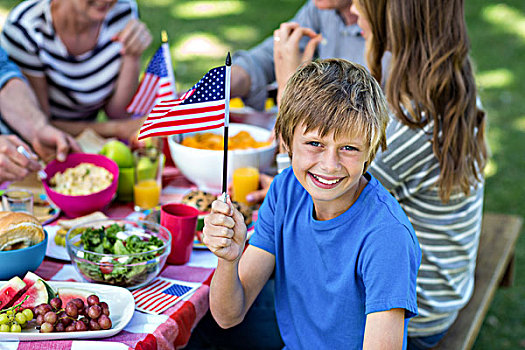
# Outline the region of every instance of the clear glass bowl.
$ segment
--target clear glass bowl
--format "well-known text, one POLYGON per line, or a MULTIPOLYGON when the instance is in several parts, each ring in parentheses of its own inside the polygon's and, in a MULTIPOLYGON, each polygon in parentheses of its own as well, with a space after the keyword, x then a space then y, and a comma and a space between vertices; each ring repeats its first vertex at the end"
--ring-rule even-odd
MULTIPOLYGON (((107 284, 124 287, 130 289, 138 288, 147 284, 159 274, 165 264, 171 248, 171 234, 166 228, 156 223, 147 221, 119 220, 106 219, 102 220, 96 220, 72 227, 66 235, 66 247, 74 267, 87 282, 107 284), (99 229, 106 228, 115 223, 124 227, 124 231, 117 233, 117 237, 124 239, 134 235, 139 237, 142 241, 149 240, 152 236, 161 240, 164 244, 159 248, 143 252, 131 254, 108 254, 103 251, 97 252, 85 250, 81 238, 87 228, 99 229)), ((108 242, 105 246, 113 245, 108 242)))

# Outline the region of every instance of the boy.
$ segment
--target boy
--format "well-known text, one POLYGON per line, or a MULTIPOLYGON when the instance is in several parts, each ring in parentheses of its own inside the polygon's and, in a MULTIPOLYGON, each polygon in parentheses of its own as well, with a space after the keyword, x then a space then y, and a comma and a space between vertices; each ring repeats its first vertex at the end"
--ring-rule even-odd
POLYGON ((291 349, 310 349, 399 348, 405 344, 408 319, 417 313, 416 292, 416 276, 421 257, 419 246, 412 227, 398 203, 366 170, 379 147, 386 145, 385 130, 388 120, 386 103, 379 86, 363 67, 341 59, 331 59, 309 63, 298 70, 289 81, 284 94, 275 129, 276 134, 284 143, 292 160, 292 166, 276 177, 259 212, 255 232, 245 252, 246 230, 241 213, 232 209, 231 202, 215 201, 205 222, 203 242, 220 258, 210 288, 210 309, 217 323, 224 329, 240 323, 259 292, 275 269, 275 297, 277 319, 284 344, 291 349))

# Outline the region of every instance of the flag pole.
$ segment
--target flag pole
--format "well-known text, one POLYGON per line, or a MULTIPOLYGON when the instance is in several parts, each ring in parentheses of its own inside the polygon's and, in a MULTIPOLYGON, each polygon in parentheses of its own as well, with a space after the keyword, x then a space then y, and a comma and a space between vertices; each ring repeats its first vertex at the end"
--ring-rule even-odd
MULTIPOLYGON (((168 40, 168 36, 166 30, 161 30, 161 46, 163 51, 168 77, 173 88, 173 93, 175 100, 178 96, 172 65, 171 55, 168 40)), ((179 143, 182 142, 183 134, 178 134, 177 137, 179 143)))
POLYGON ((170 50, 168 42, 168 36, 166 31, 162 29, 161 34, 161 42, 162 42, 161 46, 162 46, 165 59, 168 76, 173 87, 173 91, 175 96, 176 99, 177 97, 177 89, 175 83, 175 79, 172 66, 172 63, 170 50))
POLYGON ((227 198, 227 191, 228 171, 227 167, 228 163, 227 157, 228 153, 228 140, 229 118, 230 92, 231 61, 230 51, 228 52, 225 64, 226 68, 225 89, 225 108, 224 131, 224 142, 223 165, 223 181, 222 185, 223 201, 226 202, 227 198))

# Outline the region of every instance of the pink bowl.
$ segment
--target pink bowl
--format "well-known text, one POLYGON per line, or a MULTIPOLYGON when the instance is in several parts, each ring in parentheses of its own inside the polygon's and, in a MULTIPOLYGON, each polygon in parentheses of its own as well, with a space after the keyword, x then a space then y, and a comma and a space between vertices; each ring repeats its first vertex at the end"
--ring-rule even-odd
POLYGON ((95 211, 101 210, 109 204, 115 195, 117 188, 119 173, 118 165, 112 160, 102 155, 82 153, 74 153, 68 155, 67 159, 63 162, 59 162, 56 160, 51 161, 44 170, 47 175, 47 179, 42 181, 44 187, 48 197, 54 203, 69 217, 74 217, 86 215, 95 211), (97 166, 103 167, 113 174, 113 180, 110 186, 98 192, 87 195, 74 196, 61 194, 55 191, 49 187, 48 182, 57 172, 62 172, 67 169, 77 166, 82 163, 91 163, 97 166))

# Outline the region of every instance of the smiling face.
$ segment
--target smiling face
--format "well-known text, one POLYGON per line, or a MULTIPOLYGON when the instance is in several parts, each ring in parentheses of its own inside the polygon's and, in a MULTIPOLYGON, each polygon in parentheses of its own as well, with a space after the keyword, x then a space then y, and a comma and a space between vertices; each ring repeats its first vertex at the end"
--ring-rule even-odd
POLYGON ((317 219, 322 220, 330 219, 343 213, 352 205, 357 198, 361 189, 359 185, 369 153, 367 143, 364 136, 345 136, 334 138, 333 133, 322 137, 318 131, 306 131, 305 125, 296 127, 293 138, 292 152, 292 166, 295 176, 301 184, 312 197, 314 204, 317 219))
POLYGON ((110 9, 116 4, 117 0, 74 0, 73 4, 75 8, 75 13, 81 14, 87 18, 92 21, 100 21, 104 20, 110 9))

